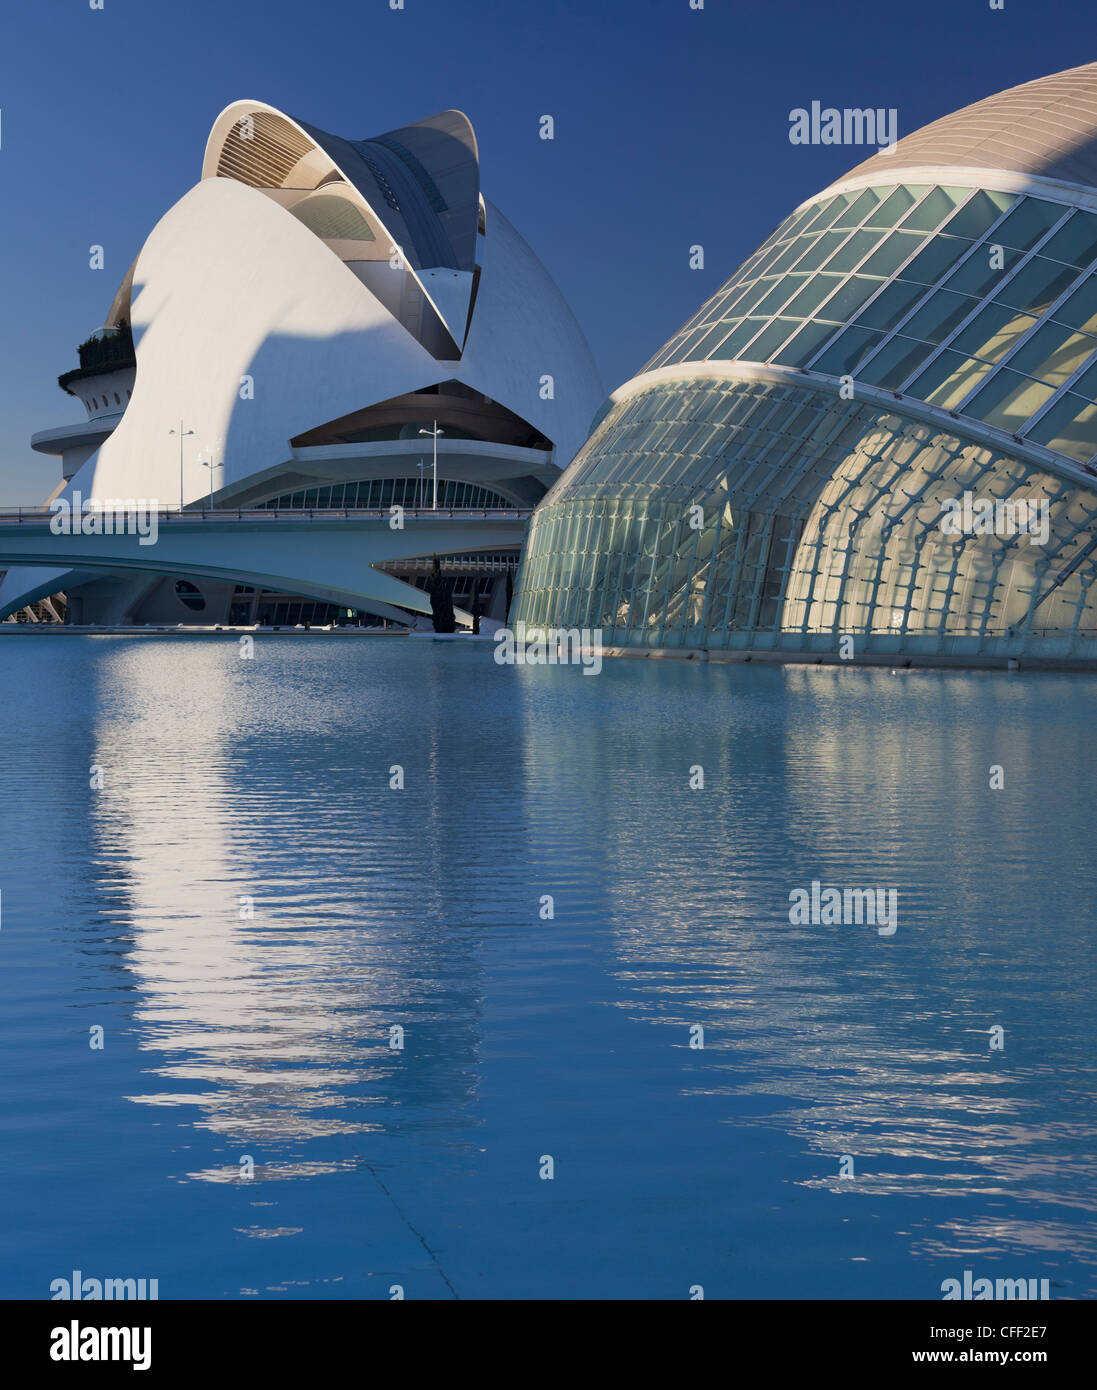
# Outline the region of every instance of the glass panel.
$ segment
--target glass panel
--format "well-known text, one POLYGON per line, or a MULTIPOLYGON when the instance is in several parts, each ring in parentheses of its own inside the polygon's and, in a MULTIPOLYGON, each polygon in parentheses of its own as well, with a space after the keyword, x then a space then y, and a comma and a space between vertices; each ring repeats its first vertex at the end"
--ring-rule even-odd
POLYGON ((778 281, 774 288, 758 302, 753 311, 756 316, 767 316, 775 312, 807 282, 808 277, 804 275, 790 274, 778 281))
POLYGON ((980 298, 987 294, 1005 278, 1019 263, 1022 253, 1011 249, 1004 249, 1000 252, 1001 266, 996 264, 998 258, 991 243, 977 247, 973 253, 953 274, 948 281, 948 289, 958 292, 970 294, 980 298), (994 254, 995 264, 991 263, 994 254))
POLYGON ((792 332, 800 326, 799 322, 791 319, 782 318, 773 321, 749 346, 740 356, 753 361, 764 362, 768 361, 772 351, 782 345, 792 332))
POLYGON ((834 324, 810 322, 803 326, 779 354, 772 358, 773 363, 782 365, 803 366, 828 337, 835 332, 834 324))
POLYGON ((842 228, 849 229, 859 225, 879 199, 878 195, 871 189, 865 189, 836 220, 832 225, 836 228, 842 228))
POLYGON ((1085 362, 1097 347, 1097 340, 1087 335, 1079 334, 1057 324, 1049 323, 1040 328, 1017 352, 1009 363, 1009 368, 1041 379, 1058 387, 1064 384, 1085 362))
POLYGON ((1027 315, 1019 314, 1003 305, 989 304, 976 317, 957 337, 951 346, 962 352, 983 358, 996 363, 1015 345, 1018 339, 1036 323, 1036 319, 1027 315))
POLYGON ((896 335, 864 369, 859 375, 862 381, 889 389, 897 389, 919 366, 933 350, 929 345, 896 335))
POLYGON ((887 277, 893 274, 901 264, 916 252, 923 243, 924 237, 917 233, 898 231, 893 233, 876 249, 862 268, 863 273, 887 277))
POLYGON ((1097 365, 1086 371, 1071 388, 1071 392, 1091 400, 1097 399, 1097 365))
POLYGON ((836 342, 826 350, 818 361, 812 364, 812 371, 838 376, 853 374, 858 366, 882 341, 882 334, 861 329, 847 328, 836 342))
POLYGON ((926 246, 901 273, 901 279, 935 285, 972 247, 967 241, 939 236, 932 239, 926 246))
POLYGON ((913 338, 932 343, 941 343, 961 320, 976 307, 977 301, 969 297, 955 294, 945 290, 939 290, 915 314, 903 327, 903 333, 913 338))
POLYGON ((872 211, 866 220, 865 227, 893 228, 899 220, 922 194, 927 186, 897 187, 879 206, 872 211))
POLYGON ((904 228, 927 231, 936 228, 947 215, 970 195, 971 189, 937 187, 899 224, 904 228))
POLYGON ((847 234, 843 232, 835 232, 831 231, 819 235, 807 249, 805 254, 797 264, 797 271, 810 271, 818 268, 841 244, 847 234))
POLYGON ((768 279, 761 281, 749 290, 735 303, 735 310, 736 316, 740 316, 753 310, 756 304, 773 290, 780 281, 768 279))
POLYGON ((708 333, 697 345, 695 351, 695 357, 700 360, 707 359, 711 352, 724 340, 737 324, 737 320, 719 324, 708 333))
POLYGON ((1024 198, 995 232, 992 239, 995 244, 1022 250, 1031 248, 1067 210, 1062 206, 1033 198, 1024 198))
POLYGON ((819 317, 842 323, 852 317, 868 298, 880 287, 882 281, 857 275, 849 278, 833 296, 819 310, 819 317))
MULTIPOLYGON (((785 312, 788 316, 796 318, 805 318, 811 315, 821 302, 836 289, 841 282, 839 277, 820 274, 810 280, 788 305, 785 312)), ((828 311, 826 317, 832 319, 836 316, 828 311)))
POLYGON ((993 298, 1038 315, 1043 313, 1057 297, 1065 291, 1077 276, 1077 270, 1037 257, 1022 268, 1010 283, 1003 285, 993 298))
POLYGON ((856 195, 852 193, 847 193, 838 196, 810 225, 810 229, 814 231, 824 230, 831 225, 848 205, 856 195))
POLYGON ((1040 255, 1081 267, 1087 266, 1097 255, 1097 216, 1077 210, 1067 222, 1040 250, 1040 255))
POLYGON ((1059 452, 1079 462, 1087 462, 1097 450, 1097 405, 1068 393, 1050 409, 1047 413, 1028 433, 1027 438, 1059 452))
POLYGON ((908 393, 945 409, 953 409, 991 370, 989 365, 945 349, 929 366, 908 389, 908 393))
MULTIPOLYGON (((830 199, 819 204, 813 209, 809 208, 806 213, 805 220, 802 226, 797 229, 797 235, 812 230, 821 230, 826 224, 821 220, 828 210, 832 210, 836 200, 830 199)), ((838 214, 839 209, 832 211, 831 219, 838 214)))
POLYGON ((966 408, 964 413, 1010 432, 1015 432, 1055 394, 1053 388, 1030 379, 1008 369, 1002 367, 966 408))
MULTIPOLYGON (((813 247, 821 237, 798 238, 789 243, 785 249, 766 269, 767 274, 779 274, 796 262, 806 253, 810 255, 813 247)), ((812 268, 814 263, 809 263, 808 269, 812 268)))
POLYGON ((729 359, 734 357, 737 353, 765 324, 766 320, 755 318, 748 318, 741 323, 719 347, 710 351, 710 359, 729 359))
POLYGON ((964 206, 958 210, 942 229, 947 234, 975 239, 980 238, 1008 207, 1016 201, 1016 195, 982 190, 978 190, 964 206))
POLYGON ((1083 330, 1097 331, 1097 277, 1091 276, 1088 280, 1072 293, 1064 303, 1056 309, 1053 316, 1055 320, 1083 330))
POLYGON ((884 230, 862 231, 857 232, 838 250, 833 254, 826 264, 827 271, 843 272, 851 270, 878 244, 885 234, 884 230))
POLYGON ((924 286, 897 282, 885 288, 862 312, 857 319, 858 326, 888 330, 895 326, 925 292, 924 286))

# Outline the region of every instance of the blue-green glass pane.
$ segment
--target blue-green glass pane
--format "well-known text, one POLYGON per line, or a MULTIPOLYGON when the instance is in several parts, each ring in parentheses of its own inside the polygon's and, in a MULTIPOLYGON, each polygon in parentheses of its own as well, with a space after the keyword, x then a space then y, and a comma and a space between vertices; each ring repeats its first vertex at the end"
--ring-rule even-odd
POLYGON ((965 408, 965 414, 1012 433, 1018 431, 1031 416, 1050 399, 1054 392, 1053 388, 1002 367, 965 408))
POLYGON ((758 317, 773 314, 801 288, 808 283, 808 276, 792 273, 780 279, 771 291, 755 307, 754 312, 758 317))
POLYGON ((924 237, 919 233, 897 231, 891 234, 872 254, 862 267, 862 271, 867 274, 889 277, 910 257, 915 253, 924 242, 924 237))
POLYGON ((930 285, 938 282, 971 248, 970 243, 961 239, 938 236, 931 239, 925 247, 901 273, 901 279, 930 285))
POLYGON ((1097 451, 1097 404, 1068 393, 1052 407, 1032 428, 1027 435, 1028 439, 1061 453, 1079 462, 1087 462, 1097 451))
POLYGON ((743 359, 760 362, 768 362, 772 352, 778 349, 800 325, 798 321, 782 318, 773 321, 740 355, 743 359))
POLYGON ((987 305, 957 336, 951 346, 966 354, 996 362, 1014 347, 1019 338, 1035 324, 1035 318, 1018 312, 1005 306, 991 303, 987 305))
POLYGON ((861 313, 856 320, 857 326, 886 330, 890 330, 908 313, 915 303, 925 292, 924 286, 900 282, 896 282, 883 290, 861 313))
POLYGON ((1076 211, 1064 226, 1057 231, 1041 248, 1039 255, 1080 267, 1088 266, 1097 256, 1097 217, 1090 213, 1076 211))
MULTIPOLYGON (((784 312, 790 317, 799 318, 809 317, 822 301, 834 291, 841 282, 840 277, 818 274, 810 280, 788 304, 784 312)), ((826 318, 834 318, 834 314, 827 312, 826 318)))
POLYGON ((941 343, 977 305, 977 301, 969 297, 958 295, 946 290, 939 290, 903 326, 903 333, 910 337, 932 343, 941 343))
POLYGON ((754 318, 747 318, 721 344, 710 352, 710 357, 715 360, 730 359, 736 356, 739 351, 752 337, 756 335, 765 324, 765 320, 754 318))
POLYGON ((865 222, 866 227, 893 228, 925 190, 926 186, 898 187, 877 207, 871 211, 865 222))
POLYGON ((860 371, 859 376, 862 381, 889 389, 897 389, 907 378, 913 374, 933 350, 929 345, 897 335, 860 371))
POLYGON ((1055 323, 1048 323, 1041 327, 1023 344, 1009 361, 1009 368, 1040 379, 1057 387, 1063 385, 1084 365, 1097 347, 1097 340, 1086 334, 1082 334, 1055 323))
POLYGON ((1039 316, 1049 308, 1052 302, 1068 288, 1077 276, 1077 270, 1037 256, 1018 271, 1015 277, 995 293, 994 299, 1039 316))
POLYGON ((796 264, 797 271, 812 271, 822 265, 842 243, 848 233, 829 231, 818 236, 810 246, 806 248, 805 253, 796 264))
POLYGON ((992 241, 1003 246, 1023 250, 1031 248, 1067 210, 1063 206, 1032 198, 1024 198, 995 232, 992 241))
POLYGON ((833 324, 817 322, 809 322, 804 325, 776 356, 771 359, 775 364, 794 366, 804 366, 810 358, 836 330, 833 324))
POLYGON ((819 310, 819 317, 837 322, 843 322, 853 317, 867 299, 881 287, 881 280, 856 275, 849 278, 819 310))
POLYGON ((1055 311, 1053 316, 1055 320, 1086 331, 1097 331, 1097 276, 1091 276, 1068 297, 1055 311))
POLYGON ((856 231, 826 262, 826 270, 836 272, 843 272, 851 270, 878 245, 886 233, 882 229, 856 231))
POLYGON ((958 188, 936 187, 907 216, 900 225, 907 229, 927 231, 934 229, 962 202, 968 198, 971 190, 958 188))
POLYGON ((813 371, 836 376, 855 374, 857 368, 882 341, 883 334, 848 327, 836 342, 832 344, 812 366, 813 371))
POLYGON ((1014 270, 1022 256, 1022 252, 986 243, 978 247, 948 279, 948 288, 953 291, 972 295, 981 298, 988 294, 1014 270))
POLYGON ((707 359, 715 348, 719 345, 738 324, 738 319, 716 325, 697 345, 694 354, 695 358, 699 360, 707 359))
POLYGON ((925 370, 907 389, 908 393, 944 409, 954 409, 986 376, 991 370, 989 365, 946 349, 934 359, 925 370))
POLYGON ((868 214, 878 201, 878 195, 871 189, 866 189, 842 212, 832 225, 836 228, 842 228, 849 229, 859 225, 868 214))
POLYGON ((949 220, 942 229, 943 233, 978 240, 1016 200, 1016 195, 982 190, 977 190, 969 200, 949 220))
POLYGON ((780 274, 800 259, 805 253, 809 252, 819 238, 813 237, 800 237, 787 244, 781 254, 772 261, 766 268, 766 275, 780 274))

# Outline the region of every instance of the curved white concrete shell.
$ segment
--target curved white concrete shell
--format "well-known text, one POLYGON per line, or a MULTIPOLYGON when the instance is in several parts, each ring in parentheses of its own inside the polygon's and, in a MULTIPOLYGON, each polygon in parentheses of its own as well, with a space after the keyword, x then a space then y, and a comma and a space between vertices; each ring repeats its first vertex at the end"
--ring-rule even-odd
MULTIPOLYGON (((396 484, 416 479, 419 503, 433 496, 435 443, 438 481, 447 507, 528 508, 542 495, 585 438, 602 395, 593 359, 577 323, 552 280, 514 227, 480 195, 477 141, 466 116, 452 111, 367 141, 344 140, 295 121, 263 103, 239 102, 217 117, 207 145, 202 179, 155 225, 111 306, 107 329, 81 348, 81 369, 62 378, 62 386, 85 402, 89 423, 36 434, 34 448, 62 456, 63 497, 144 499, 160 507, 277 506, 343 507, 347 485, 396 484)), ((74 570, 10 568, 0 584, 0 616, 83 579, 74 570)), ((284 533, 269 528, 269 545, 284 544, 284 533)), ((422 538, 405 535, 405 555, 422 538)), ((310 593, 346 588, 316 584, 310 593)), ((416 590, 406 606, 423 607, 416 590)), ((270 573, 285 571, 272 555, 270 573)))

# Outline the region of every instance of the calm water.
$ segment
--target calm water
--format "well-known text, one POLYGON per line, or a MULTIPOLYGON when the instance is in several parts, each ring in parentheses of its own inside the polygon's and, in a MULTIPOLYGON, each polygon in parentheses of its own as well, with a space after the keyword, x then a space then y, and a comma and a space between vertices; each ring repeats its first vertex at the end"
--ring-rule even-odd
POLYGON ((593 679, 576 669, 498 668, 488 644, 272 637, 243 662, 233 639, 0 639, 0 891, 0 1296, 46 1298, 56 1277, 158 1277, 161 1297, 378 1298, 528 1297, 729 1297, 936 1297, 948 1276, 1050 1277, 1056 1298, 1097 1293, 1095 836, 1096 681, 1075 676, 880 672, 615 661, 593 679), (811 883, 898 888, 898 931, 888 940, 868 926, 790 926, 789 892, 811 883), (1004 768, 1004 789, 988 788, 990 765, 1004 768))

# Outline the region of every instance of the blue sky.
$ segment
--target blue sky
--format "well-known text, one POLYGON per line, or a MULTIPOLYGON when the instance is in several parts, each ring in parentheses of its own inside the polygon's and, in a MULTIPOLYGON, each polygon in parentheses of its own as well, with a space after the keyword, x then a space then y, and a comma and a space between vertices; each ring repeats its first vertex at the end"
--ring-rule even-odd
POLYGON ((28 449, 33 431, 83 418, 83 408, 56 388, 56 375, 76 364, 76 345, 102 322, 119 281, 156 220, 198 179, 208 126, 236 98, 262 99, 322 128, 355 137, 372 135, 455 105, 471 117, 480 141, 483 187, 529 241, 564 291, 587 334, 609 390, 631 375, 788 211, 858 161, 857 150, 789 144, 789 110, 810 104, 896 107, 900 135, 995 90, 1097 58, 1097 16, 1088 0, 1008 0, 1000 12, 983 0, 921 0, 917 5, 848 0, 840 10, 823 4, 707 0, 701 12, 684 0, 406 0, 403 12, 380 0, 109 0, 99 12, 82 0, 8 0, 0 52, 0 273, 3 277, 3 371, 0 375, 0 504, 39 504, 59 479, 57 461, 28 449), (538 120, 546 112, 557 121, 554 142, 538 139, 538 120), (705 270, 690 270, 687 252, 694 242, 705 246, 705 270), (89 270, 90 245, 105 247, 106 270, 89 270))

